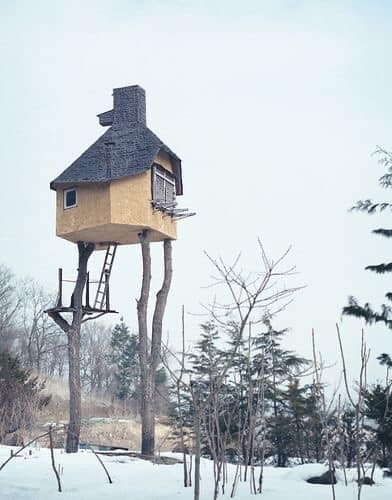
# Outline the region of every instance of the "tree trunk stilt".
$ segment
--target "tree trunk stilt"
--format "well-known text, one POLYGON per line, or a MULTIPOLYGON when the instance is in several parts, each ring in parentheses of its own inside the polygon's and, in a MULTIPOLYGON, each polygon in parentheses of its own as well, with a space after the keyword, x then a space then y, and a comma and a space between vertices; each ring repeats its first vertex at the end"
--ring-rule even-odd
POLYGON ((88 261, 95 248, 94 244, 90 243, 78 242, 78 272, 75 287, 72 295, 71 302, 75 310, 72 314, 73 315, 71 323, 64 319, 59 312, 51 312, 50 315, 53 319, 67 335, 68 340, 69 384, 70 401, 69 404, 69 422, 66 439, 66 445, 65 449, 67 453, 73 453, 78 452, 81 422, 81 391, 80 368, 80 333, 83 317, 83 293, 87 278, 87 267, 88 261))
POLYGON ((68 333, 68 347, 69 369, 69 374, 68 378, 70 399, 69 404, 69 422, 67 430, 65 451, 68 453, 73 453, 78 451, 81 422, 81 390, 80 367, 80 330, 70 330, 68 333))
POLYGON ((162 286, 157 294, 152 324, 151 346, 149 350, 147 315, 151 281, 151 260, 150 245, 147 231, 143 231, 139 236, 142 252, 143 271, 141 293, 137 305, 139 333, 139 357, 141 373, 141 387, 142 391, 141 418, 142 423, 141 452, 146 455, 153 455, 155 450, 155 380, 156 372, 160 362, 163 317, 165 310, 172 277, 172 248, 170 240, 164 240, 164 276, 162 286))

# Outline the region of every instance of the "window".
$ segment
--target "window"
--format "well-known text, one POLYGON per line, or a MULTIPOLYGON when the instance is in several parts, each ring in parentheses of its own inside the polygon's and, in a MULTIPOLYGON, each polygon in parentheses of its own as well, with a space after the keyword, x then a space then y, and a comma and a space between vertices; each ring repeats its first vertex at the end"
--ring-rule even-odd
POLYGON ((168 205, 173 205, 175 202, 176 188, 174 175, 157 165, 155 165, 153 172, 153 202, 154 206, 159 206, 163 208, 168 205))
POLYGON ((70 188, 72 189, 68 189, 64 190, 64 209, 72 208, 73 207, 77 206, 77 193, 75 188, 70 188))

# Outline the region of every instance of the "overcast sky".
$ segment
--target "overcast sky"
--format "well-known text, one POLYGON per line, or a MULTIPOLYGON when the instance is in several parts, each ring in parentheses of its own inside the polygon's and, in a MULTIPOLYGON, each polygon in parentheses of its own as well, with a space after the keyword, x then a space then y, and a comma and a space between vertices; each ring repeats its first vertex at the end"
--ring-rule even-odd
MULTIPOLYGON (((1 138, 1 260, 19 276, 30 275, 55 290, 57 268, 62 266, 67 277, 75 276, 76 246, 55 237, 55 197, 48 184, 105 131, 98 124, 96 114, 112 108, 112 88, 139 83, 147 91, 147 118, 150 128, 183 159, 184 195, 179 204, 195 210, 198 216, 180 222, 174 256, 175 274, 165 326, 173 344, 178 336, 181 304, 194 313, 201 312, 200 301, 207 302, 211 291, 201 288, 209 283, 211 268, 202 251, 229 261, 241 250, 245 269, 258 271, 257 236, 261 238, 270 256, 275 258, 292 245, 288 263, 296 265, 298 273, 289 284, 307 285, 277 322, 278 326, 292 328, 285 345, 309 355, 311 327, 315 329, 319 348, 331 365, 337 360, 335 325, 350 293, 378 305, 389 288, 390 276, 380 277, 363 270, 363 266, 390 260, 389 241, 370 234, 371 228, 389 224, 388 219, 348 213, 350 206, 360 198, 388 199, 389 193, 377 189, 377 178, 383 172, 372 153, 377 145, 390 147, 392 69, 390 64, 392 3, 387 1, 131 1, 0 1, 2 74, 0 80, 1 138)), ((139 292, 141 259, 139 247, 122 247, 119 251, 112 282, 112 303, 136 330, 135 299, 139 292)), ((361 322, 345 318, 341 326, 354 378, 358 363, 361 322)), ((392 351, 392 333, 380 327, 365 330, 373 355, 392 351)), ((199 317, 187 317, 189 339, 197 339, 199 317)), ((160 246, 154 251, 153 274, 160 274, 160 246)), ((97 253, 92 264, 97 273, 104 254, 97 253)), ((371 363, 373 378, 382 374, 374 358, 371 363)), ((331 368, 327 377, 334 378, 339 368, 331 368)))

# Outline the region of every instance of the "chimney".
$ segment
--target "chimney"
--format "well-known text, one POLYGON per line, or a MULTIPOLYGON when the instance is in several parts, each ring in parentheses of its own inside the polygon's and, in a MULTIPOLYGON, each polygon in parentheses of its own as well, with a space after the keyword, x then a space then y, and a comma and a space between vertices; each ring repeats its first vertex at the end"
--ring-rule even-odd
POLYGON ((146 125, 146 110, 145 93, 144 89, 137 85, 131 86, 113 89, 113 101, 114 105, 113 116, 113 126, 127 126, 128 124, 139 123, 146 125))

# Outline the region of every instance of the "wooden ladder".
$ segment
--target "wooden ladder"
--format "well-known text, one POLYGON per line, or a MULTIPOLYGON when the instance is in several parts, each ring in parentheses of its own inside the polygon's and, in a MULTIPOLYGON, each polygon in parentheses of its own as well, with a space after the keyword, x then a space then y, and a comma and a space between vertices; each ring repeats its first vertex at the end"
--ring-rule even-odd
POLYGON ((94 309, 99 310, 103 310, 104 306, 107 310, 110 308, 109 303, 109 299, 108 295, 109 291, 109 280, 115 256, 117 248, 117 244, 113 243, 108 245, 104 262, 102 270, 94 303, 94 309))

